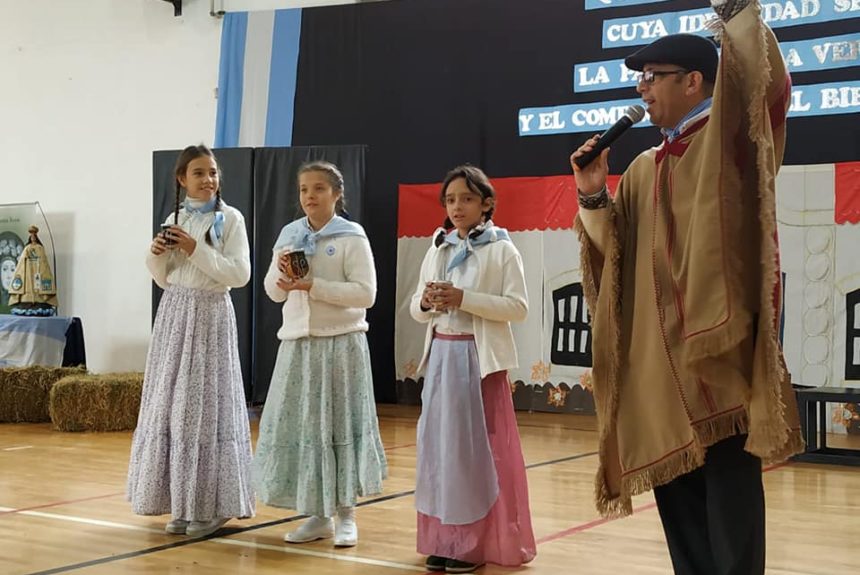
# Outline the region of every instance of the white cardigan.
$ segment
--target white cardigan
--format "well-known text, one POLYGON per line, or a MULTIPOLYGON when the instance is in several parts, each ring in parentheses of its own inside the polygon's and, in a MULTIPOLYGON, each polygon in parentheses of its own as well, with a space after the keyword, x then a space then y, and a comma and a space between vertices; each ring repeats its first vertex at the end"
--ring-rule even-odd
MULTIPOLYGON (((191 256, 186 256, 184 252, 178 249, 169 250, 157 256, 149 252, 146 259, 146 264, 156 284, 165 289, 171 285, 222 292, 226 291, 230 288, 241 288, 249 282, 251 270, 249 244, 243 216, 239 211, 221 202, 224 216, 224 226, 219 247, 213 247, 206 242, 206 236, 214 220, 215 212, 188 214, 184 208, 180 209, 178 220, 179 224, 197 243, 194 251, 191 256)), ((164 222, 173 224, 173 213, 164 222)))
POLYGON ((266 294, 275 302, 284 302, 282 309, 282 326, 276 336, 282 340, 293 340, 310 336, 333 336, 360 331, 367 332, 366 309, 374 304, 376 293, 376 275, 373 257, 368 239, 358 236, 335 236, 321 238, 317 241, 314 255, 308 256, 309 270, 308 278, 314 279, 310 291, 285 291, 277 286, 277 280, 283 277, 277 266, 278 255, 282 250, 274 251, 272 261, 264 280, 266 294))
MULTIPOLYGON (((526 320, 528 312, 528 301, 522 259, 514 244, 504 239, 477 247, 470 257, 475 259, 479 269, 477 285, 464 292, 460 310, 473 315, 473 329, 482 379, 493 372, 518 368, 516 349, 510 322, 526 320)), ((433 312, 421 310, 421 299, 426 282, 435 280, 435 272, 441 264, 439 258, 447 259, 448 251, 431 245, 422 263, 418 285, 410 304, 411 315, 417 322, 428 323, 423 356, 418 369, 419 374, 425 370, 433 335, 433 312)))

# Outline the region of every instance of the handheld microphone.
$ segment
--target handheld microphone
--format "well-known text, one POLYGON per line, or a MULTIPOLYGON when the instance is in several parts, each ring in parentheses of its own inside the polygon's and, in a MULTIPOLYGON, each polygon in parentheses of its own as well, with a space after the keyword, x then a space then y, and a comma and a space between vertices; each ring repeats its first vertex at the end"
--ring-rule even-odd
POLYGON ((612 126, 601 135, 592 150, 574 159, 574 163, 580 168, 584 168, 596 158, 632 125, 642 120, 645 115, 645 111, 643 107, 638 105, 634 105, 627 108, 624 115, 612 126))

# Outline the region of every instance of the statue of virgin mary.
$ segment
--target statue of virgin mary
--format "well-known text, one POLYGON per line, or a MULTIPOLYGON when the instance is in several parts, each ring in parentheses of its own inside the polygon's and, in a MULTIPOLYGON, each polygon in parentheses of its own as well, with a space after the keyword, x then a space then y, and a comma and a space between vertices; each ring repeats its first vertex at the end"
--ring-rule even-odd
POLYGON ((29 232, 29 240, 18 261, 9 289, 9 305, 12 314, 27 316, 55 316, 58 303, 55 282, 44 247, 38 237, 38 228, 30 225, 29 232))

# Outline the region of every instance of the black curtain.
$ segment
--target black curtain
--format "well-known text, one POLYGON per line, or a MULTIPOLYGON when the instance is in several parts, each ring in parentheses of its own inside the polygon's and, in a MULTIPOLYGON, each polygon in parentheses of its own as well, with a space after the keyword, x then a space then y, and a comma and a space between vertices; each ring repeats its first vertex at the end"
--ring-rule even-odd
MULTIPOLYGON (((253 193, 254 150, 249 148, 214 149, 222 175, 222 198, 224 202, 240 211, 244 216, 251 249, 253 275, 255 268, 253 257, 254 252, 253 219, 254 202, 253 193)), ((160 226, 173 211, 175 203, 174 166, 181 150, 153 151, 153 211, 152 230, 153 236, 160 231, 160 226)), ((252 362, 252 281, 246 287, 231 290, 231 296, 236 313, 239 351, 246 398, 251 398, 253 381, 252 362)), ((153 283, 152 300, 153 322, 160 301, 162 290, 153 283)))
MULTIPOLYGON (((300 165, 306 161, 326 160, 338 166, 344 177, 346 207, 352 220, 362 224, 365 175, 364 171, 366 147, 357 146, 316 146, 281 148, 256 148, 254 167, 255 225, 254 260, 256 265, 252 277, 255 310, 253 366, 254 381, 251 399, 255 402, 265 402, 279 344, 276 334, 282 323, 281 304, 272 302, 265 293, 263 281, 272 257, 272 247, 283 226, 303 215, 299 203, 297 181, 297 172, 300 165)), ((372 330, 368 336, 375 375, 380 363, 391 358, 375 353, 372 330)), ((375 379, 375 387, 393 383, 375 379)))
MULTIPOLYGON (((440 182, 449 168, 465 162, 477 163, 492 177, 570 174, 568 155, 592 134, 519 137, 517 115, 520 108, 595 101, 594 93, 573 93, 573 64, 623 58, 636 48, 601 49, 603 20, 656 12, 653 5, 631 5, 611 11, 584 11, 581 0, 404 0, 303 9, 292 141, 297 146, 360 141, 366 144, 366 190, 360 203, 352 201, 352 211, 368 232, 376 261, 378 280, 377 304, 368 313, 376 400, 395 403, 394 339, 397 239, 397 196, 399 183, 440 182)), ((856 115, 789 119, 785 164, 808 164, 853 161, 860 157, 860 130, 853 129, 856 115)), ((613 146, 610 163, 611 172, 620 174, 639 152, 661 141, 657 128, 631 130, 613 146)), ((284 191, 284 204, 263 236, 257 232, 265 267, 277 227, 295 217, 295 183, 285 174, 274 189, 284 191)), ((856 19, 776 29, 778 38, 783 42, 856 32, 856 19)), ((856 68, 846 68, 794 74, 797 85, 856 80, 856 68)), ((265 345, 275 345, 274 331, 281 314, 261 299, 270 326, 261 336, 265 345)), ((257 381, 267 385, 274 355, 254 359, 257 381)), ((702 0, 676 0, 670 3, 672 11, 702 8, 702 0)), ((633 89, 605 92, 605 100, 637 97, 633 89)), ((156 200, 157 218, 162 216, 173 200, 161 207, 156 200)), ((257 214, 267 214, 269 204, 257 214)))
MULTIPOLYGON (((350 219, 361 223, 364 212, 365 162, 366 148, 358 145, 348 146, 313 146, 286 148, 227 148, 214 150, 222 173, 222 196, 225 202, 241 211, 245 219, 251 249, 252 279, 246 287, 230 290, 236 313, 240 356, 246 398, 253 402, 264 402, 267 393, 279 343, 276 334, 281 324, 281 305, 270 301, 264 291, 263 280, 271 259, 271 249, 282 227, 302 215, 298 199, 297 170, 302 163, 315 160, 327 160, 337 165, 344 175, 346 205, 350 219)), ((175 195, 173 169, 180 150, 153 152, 153 235, 160 230, 160 225, 174 209, 175 195)), ((369 336, 374 375, 391 361, 389 355, 375 353, 372 330, 369 336)), ((153 321, 163 291, 153 284, 153 321)), ((375 379, 375 386, 381 388, 394 386, 391 380, 375 379)))
MULTIPOLYGON (((292 143, 298 145, 325 142, 365 142, 368 146, 366 216, 364 222, 373 247, 379 281, 377 304, 369 315, 375 354, 391 358, 384 367, 377 362, 374 378, 390 386, 376 392, 378 401, 396 402, 394 386, 394 327, 399 183, 441 182, 447 170, 466 161, 480 166, 492 177, 537 176, 570 174, 569 154, 593 134, 586 133, 531 137, 519 137, 517 115, 520 108, 595 101, 594 93, 573 93, 573 64, 625 57, 637 48, 601 49, 603 20, 656 12, 654 5, 634 5, 616 9, 585 11, 581 0, 402 0, 303 9, 292 143)), ((790 119, 785 164, 811 164, 857 160, 860 155, 860 130, 855 129, 857 115, 790 119)), ((611 173, 620 174, 637 154, 661 141, 657 128, 631 130, 614 144, 610 160, 611 173)), ((856 32, 857 19, 776 29, 781 42, 856 32)), ((856 79, 857 68, 798 73, 794 81, 805 84, 856 79)), ((702 0, 673 0, 665 10, 702 9, 702 0)), ((604 93, 605 99, 637 98, 633 88, 604 93)))

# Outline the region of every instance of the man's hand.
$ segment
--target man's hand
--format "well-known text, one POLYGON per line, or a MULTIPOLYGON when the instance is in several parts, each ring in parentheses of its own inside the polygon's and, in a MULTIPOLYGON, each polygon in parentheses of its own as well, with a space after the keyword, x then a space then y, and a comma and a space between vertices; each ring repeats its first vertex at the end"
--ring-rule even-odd
POLYGON ((584 195, 593 195, 599 193, 605 186, 609 171, 607 158, 610 148, 606 148, 600 155, 582 169, 575 164, 574 160, 579 157, 591 151, 594 147, 599 139, 599 135, 595 135, 578 148, 570 157, 570 161, 575 177, 578 190, 584 195))
POLYGON ((711 6, 715 12, 723 22, 727 22, 746 7, 750 4, 750 0, 711 0, 711 6))

